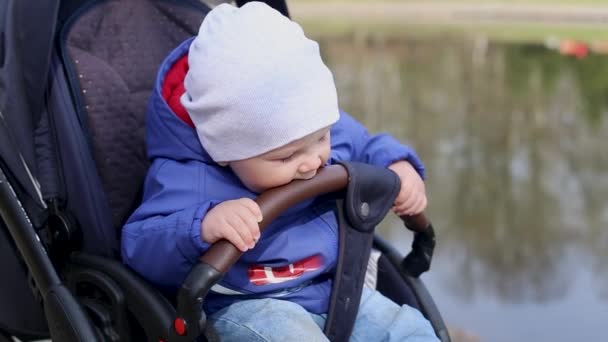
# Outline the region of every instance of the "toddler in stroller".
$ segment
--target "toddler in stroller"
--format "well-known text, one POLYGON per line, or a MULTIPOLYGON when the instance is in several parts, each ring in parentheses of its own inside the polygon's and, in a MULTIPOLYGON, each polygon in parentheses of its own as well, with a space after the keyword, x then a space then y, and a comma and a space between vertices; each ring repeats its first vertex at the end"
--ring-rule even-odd
MULTIPOLYGON (((264 3, 252 2, 238 8, 223 3, 208 14, 195 38, 188 40, 171 53, 162 66, 147 114, 147 135, 148 155, 152 163, 144 186, 143 202, 124 226, 122 237, 123 257, 127 264, 156 285, 169 292, 177 290, 192 267, 211 244, 221 239, 229 240, 244 254, 205 298, 205 308, 212 333, 227 341, 247 341, 324 340, 323 330, 337 257, 338 227, 331 200, 313 198, 281 215, 261 235, 257 224, 262 220, 261 210, 253 200, 258 194, 296 179, 310 179, 325 165, 356 161, 389 168, 399 176, 401 185, 393 210, 399 215, 419 214, 426 205, 421 163, 413 151, 386 135, 371 135, 348 114, 339 112, 332 74, 323 63, 316 43, 306 38, 298 25, 264 3)), ((437 340, 430 324, 418 311, 406 305, 398 306, 377 292, 365 290, 352 333, 352 340, 420 341, 437 340)))
MULTIPOLYGON (((141 202, 141 186, 148 164, 145 154, 143 132, 145 104, 154 85, 154 76, 162 59, 183 40, 195 34, 209 9, 197 0, 41 0, 34 2, 7 0, 0 7, 0 42, 0 239, 3 267, 11 275, 0 288, 0 342, 8 334, 26 340, 50 337, 57 341, 192 341, 205 326, 205 317, 201 315, 201 303, 207 304, 206 293, 240 256, 240 251, 224 240, 213 243, 189 273, 183 284, 173 284, 172 293, 163 295, 118 261, 119 233, 126 219, 141 202)), ((345 164, 324 166, 311 180, 294 182, 265 192, 255 199, 264 215, 259 225, 263 238, 267 233, 262 229, 288 207, 323 194, 344 200, 335 208, 339 221, 338 253, 325 326, 326 334, 332 341, 348 340, 350 317, 355 318, 357 305, 349 305, 362 284, 361 263, 353 262, 354 270, 340 260, 369 260, 370 269, 365 282, 395 302, 415 307, 427 318, 442 341, 449 341, 446 328, 432 299, 418 276, 428 269, 434 243, 433 229, 420 214, 408 226, 416 231, 411 253, 405 258, 379 237, 373 235, 373 228, 388 209, 377 203, 390 205, 397 194, 399 179, 392 173, 381 167, 365 174, 359 166, 345 164), (370 253, 369 244, 356 245, 362 235, 373 239, 374 251, 370 253), (364 229, 341 229, 350 222, 358 222, 364 229), (371 198, 381 193, 389 193, 378 202, 371 198)), ((268 273, 265 268, 252 268, 253 278, 260 283, 268 273)), ((291 268, 271 268, 270 276, 290 276, 291 268)), ((280 8, 287 14, 284 1, 271 1, 280 8)), ((163 291, 171 288, 155 282, 163 291)), ((163 251, 149 250, 152 257, 163 251)), ((350 118, 340 113, 340 120, 350 118)), ((339 128, 339 120, 331 129, 339 128)))

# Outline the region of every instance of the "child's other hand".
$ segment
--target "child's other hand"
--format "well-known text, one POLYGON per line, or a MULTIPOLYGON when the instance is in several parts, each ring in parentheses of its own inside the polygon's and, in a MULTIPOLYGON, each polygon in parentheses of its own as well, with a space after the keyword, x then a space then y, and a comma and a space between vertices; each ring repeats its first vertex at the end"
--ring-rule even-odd
POLYGON ((257 203, 248 198, 239 198, 241 199, 225 201, 219 204, 209 211, 201 223, 201 236, 203 241, 209 243, 213 243, 221 239, 226 239, 236 246, 240 251, 245 252, 249 249, 253 248, 260 237, 260 232, 258 223, 262 221, 262 213, 257 203))
POLYGON ((414 215, 422 212, 426 207, 427 201, 424 182, 411 164, 405 161, 399 161, 390 165, 388 168, 395 172, 399 177, 401 181, 401 187, 392 209, 398 216, 409 215, 414 215))

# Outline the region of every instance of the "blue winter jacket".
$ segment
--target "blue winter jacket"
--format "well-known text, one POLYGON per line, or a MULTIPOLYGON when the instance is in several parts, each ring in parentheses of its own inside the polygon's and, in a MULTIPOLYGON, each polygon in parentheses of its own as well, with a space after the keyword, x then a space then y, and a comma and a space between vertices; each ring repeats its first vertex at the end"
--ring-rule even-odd
MULTIPOLYGON (((128 220, 122 232, 122 256, 125 263, 166 293, 175 293, 192 267, 209 246, 201 240, 201 221, 209 210, 222 201, 246 197, 253 199, 258 195, 245 188, 229 168, 217 165, 209 156, 199 142, 195 130, 186 124, 173 113, 161 95, 163 77, 177 59, 187 53, 191 40, 187 40, 172 52, 162 64, 150 100, 146 119, 148 156, 151 162, 144 186, 143 202, 128 220)), ((331 287, 331 276, 334 271, 337 255, 337 223, 332 203, 318 199, 308 201, 288 210, 266 228, 254 249, 245 253, 205 299, 205 310, 210 313, 243 298, 277 297, 295 302, 314 313, 327 313, 331 287)), ((385 167, 398 160, 407 160, 423 175, 423 166, 413 150, 385 134, 370 135, 363 126, 343 111, 339 120, 331 129, 331 152, 329 165, 340 161, 359 161, 385 167)))

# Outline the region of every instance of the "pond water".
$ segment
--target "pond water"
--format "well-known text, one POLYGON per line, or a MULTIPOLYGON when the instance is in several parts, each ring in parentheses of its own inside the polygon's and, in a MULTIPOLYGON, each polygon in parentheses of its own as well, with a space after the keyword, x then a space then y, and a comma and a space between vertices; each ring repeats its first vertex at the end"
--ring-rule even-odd
MULTIPOLYGON (((581 60, 564 57, 541 46, 495 43, 484 40, 444 40, 333 38, 320 37, 321 50, 336 79, 341 107, 365 123, 372 132, 387 131, 416 148, 427 167, 428 214, 439 235, 432 271, 422 276, 452 331, 463 331, 481 341, 596 340, 608 339, 605 326, 608 315, 608 126, 608 57, 594 56, 581 60)), ((409 251, 410 235, 392 215, 381 224, 380 231, 404 252, 409 251)))

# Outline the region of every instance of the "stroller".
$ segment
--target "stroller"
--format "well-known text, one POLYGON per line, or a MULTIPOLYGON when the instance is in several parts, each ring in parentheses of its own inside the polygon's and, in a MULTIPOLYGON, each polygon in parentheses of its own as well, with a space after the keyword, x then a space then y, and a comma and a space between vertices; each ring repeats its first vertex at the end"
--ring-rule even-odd
MULTIPOLYGON (((158 67, 167 53, 188 37, 194 35, 209 8, 197 0, 8 0, 0 2, 0 259, 8 279, 0 284, 0 341, 11 341, 13 336, 25 341, 49 337, 56 341, 189 341, 204 338, 205 317, 200 308, 205 295, 241 254, 225 239, 213 245, 192 270, 177 295, 163 294, 121 263, 118 252, 120 227, 141 200, 141 190, 147 166, 144 137, 144 112, 158 67)), ((441 316, 419 276, 429 268, 435 241, 433 228, 423 215, 405 218, 406 225, 415 232, 412 250, 405 258, 372 231, 388 209, 368 215, 369 207, 388 198, 378 195, 378 188, 390 193, 397 183, 393 182, 384 188, 378 185, 392 176, 370 167, 352 165, 327 167, 309 181, 297 181, 262 194, 257 200, 265 216, 261 228, 288 207, 304 199, 329 193, 337 198, 340 220, 340 254, 361 254, 369 264, 367 272, 359 272, 347 282, 339 263, 325 332, 332 341, 348 340, 358 305, 344 306, 360 290, 364 280, 397 303, 415 306, 428 318, 441 341, 451 340, 441 316), (366 236, 369 245, 366 253, 348 251, 343 240, 359 239, 358 235, 366 236), (366 229, 342 229, 342 221, 348 226, 356 226, 363 221, 366 229)), ((266 2, 288 17, 287 6, 283 0, 266 2)))

